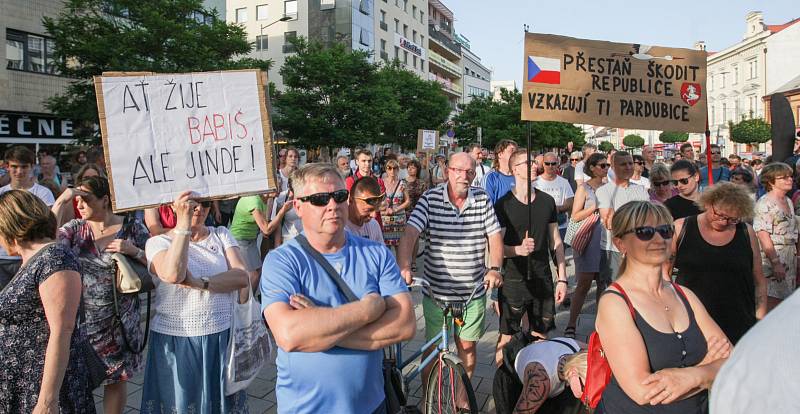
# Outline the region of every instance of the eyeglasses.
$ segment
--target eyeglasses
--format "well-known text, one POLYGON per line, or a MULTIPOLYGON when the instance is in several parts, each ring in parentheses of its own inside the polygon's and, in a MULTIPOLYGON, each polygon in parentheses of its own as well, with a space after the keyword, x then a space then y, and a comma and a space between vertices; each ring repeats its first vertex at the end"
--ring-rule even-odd
POLYGON ((793 180, 793 177, 790 175, 787 175, 783 176, 776 176, 775 178, 776 182, 778 180, 782 180, 786 179, 793 180))
POLYGON ((372 206, 378 208, 385 198, 385 192, 377 196, 367 197, 354 197, 354 199, 358 200, 363 201, 372 206))
POLYGON ((686 185, 690 182, 690 178, 688 177, 686 178, 685 178, 674 180, 676 179, 670 180, 671 184, 676 186, 680 183, 682 185, 686 185))
POLYGON ((391 170, 395 170, 398 168, 394 167, 386 167, 387 172, 388 171, 391 170))
POLYGON ((581 160, 578 159, 570 159, 571 162, 577 162, 581 160))
POLYGON ((448 169, 458 174, 465 174, 466 176, 470 176, 475 175, 476 171, 468 169, 463 169, 452 167, 448 167, 448 169))
POLYGON ((600 167, 602 169, 606 169, 610 167, 610 164, 608 163, 602 163, 600 164, 595 164, 596 167, 600 167))
POLYGON ((638 165, 644 165, 644 162, 640 161, 635 161, 634 163, 638 165))
POLYGON ((337 204, 341 204, 347 200, 349 195, 349 191, 345 189, 341 189, 333 192, 325 192, 313 194, 306 196, 298 198, 299 201, 304 202, 308 202, 313 205, 319 207, 323 207, 327 205, 332 198, 337 204))
POLYGON ((674 226, 666 224, 653 227, 654 226, 646 226, 638 227, 622 234, 625 235, 630 233, 634 233, 639 240, 644 241, 651 241, 657 232, 664 240, 671 239, 674 235, 674 226))
POLYGON ((558 162, 544 162, 544 165, 549 166, 554 166, 558 165, 558 162))
POLYGON ((714 215, 718 217, 717 221, 724 221, 729 225, 733 224, 737 224, 742 220, 739 218, 735 217, 731 217, 724 215, 721 214, 716 211, 713 205, 711 205, 711 210, 714 215))
POLYGON ((669 185, 671 180, 667 180, 665 181, 653 181, 650 183, 654 186, 664 186, 669 185))

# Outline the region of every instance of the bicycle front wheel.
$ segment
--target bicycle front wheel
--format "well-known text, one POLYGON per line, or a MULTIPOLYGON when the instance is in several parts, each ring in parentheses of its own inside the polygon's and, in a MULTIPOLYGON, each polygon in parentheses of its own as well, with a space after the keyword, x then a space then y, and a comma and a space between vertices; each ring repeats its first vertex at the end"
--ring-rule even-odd
POLYGON ((434 364, 429 376, 425 398, 425 414, 456 414, 460 411, 467 410, 475 414, 479 411, 472 386, 466 371, 460 359, 450 354, 442 354, 434 364))

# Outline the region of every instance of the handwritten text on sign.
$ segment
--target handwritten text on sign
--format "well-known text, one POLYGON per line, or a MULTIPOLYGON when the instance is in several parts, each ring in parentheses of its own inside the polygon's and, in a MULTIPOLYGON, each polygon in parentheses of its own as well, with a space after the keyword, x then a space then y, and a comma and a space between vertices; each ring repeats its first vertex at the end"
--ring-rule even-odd
POLYGON ((183 190, 193 190, 207 197, 263 192, 276 186, 269 179, 271 168, 264 140, 270 134, 262 117, 263 99, 258 81, 259 71, 234 71, 182 74, 161 74, 134 76, 104 76, 99 78, 98 96, 102 91, 101 121, 114 194, 115 211, 169 202, 183 190))
POLYGON ((706 93, 706 52, 702 51, 578 39, 560 36, 528 33, 525 39, 525 60, 523 85, 522 120, 559 121, 617 127, 690 132, 704 132, 707 114, 706 93))

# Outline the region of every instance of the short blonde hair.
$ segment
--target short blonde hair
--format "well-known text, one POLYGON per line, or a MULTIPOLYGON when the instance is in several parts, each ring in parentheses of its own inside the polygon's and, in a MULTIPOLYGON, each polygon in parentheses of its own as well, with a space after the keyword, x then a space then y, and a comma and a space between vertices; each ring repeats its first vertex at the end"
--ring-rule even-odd
MULTIPOLYGON (((663 204, 646 201, 632 201, 625 204, 614 213, 612 221, 612 233, 614 238, 621 238, 638 227, 645 226, 648 220, 655 219, 657 225, 667 224, 672 225, 673 219, 670 212, 663 204)), ((626 260, 624 256, 620 265, 618 274, 622 274, 626 267, 626 260)))
POLYGON ((729 182, 723 181, 706 188, 701 194, 697 204, 706 210, 711 206, 718 206, 736 213, 737 217, 745 221, 751 220, 754 216, 754 202, 746 188, 742 186, 729 182))
POLYGON ((337 168, 333 164, 325 163, 309 163, 297 169, 291 174, 290 181, 296 198, 308 195, 304 193, 305 185, 310 182, 329 182, 336 181, 341 182, 344 186, 344 181, 339 173, 337 168))
POLYGON ((57 227, 56 218, 44 202, 36 196, 24 190, 12 190, 0 195, 0 235, 6 242, 28 242, 55 238, 57 227))
POLYGON ((773 162, 766 165, 762 168, 760 175, 760 180, 767 191, 771 191, 777 177, 784 175, 793 176, 794 170, 789 165, 782 162, 773 162))

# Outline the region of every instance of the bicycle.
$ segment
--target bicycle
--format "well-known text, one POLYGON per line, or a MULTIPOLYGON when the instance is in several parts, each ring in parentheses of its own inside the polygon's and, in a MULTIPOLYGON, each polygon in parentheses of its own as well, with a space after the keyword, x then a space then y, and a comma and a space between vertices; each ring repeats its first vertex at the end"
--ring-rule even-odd
POLYGON ((444 316, 441 332, 426 343, 407 359, 403 361, 401 344, 395 345, 389 358, 394 359, 401 374, 404 394, 408 394, 409 384, 416 377, 431 363, 435 364, 429 374, 425 396, 424 412, 428 414, 457 413, 465 408, 456 406, 458 392, 462 390, 466 395, 469 412, 478 412, 479 409, 471 383, 463 363, 456 353, 450 351, 448 316, 452 317, 455 324, 462 326, 464 322, 466 308, 480 289, 486 285, 482 282, 477 284, 466 301, 452 301, 442 302, 435 299, 431 293, 430 285, 425 279, 416 279, 408 288, 419 287, 426 289, 429 297, 443 312, 444 316), (402 372, 435 343, 437 349, 422 360, 419 365, 407 374, 402 372))

